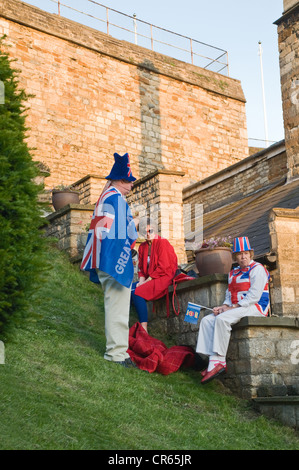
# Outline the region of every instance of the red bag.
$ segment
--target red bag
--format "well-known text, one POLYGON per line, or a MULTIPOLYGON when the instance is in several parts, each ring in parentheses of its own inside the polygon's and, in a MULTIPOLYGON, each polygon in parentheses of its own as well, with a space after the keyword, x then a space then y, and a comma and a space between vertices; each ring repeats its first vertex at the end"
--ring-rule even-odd
MULTIPOLYGON (((173 287, 172 304, 174 312, 178 316, 180 312, 180 308, 178 299, 176 295, 176 288, 177 284, 190 280, 194 280, 195 278, 196 277, 189 276, 182 272, 180 273, 174 277, 172 283, 173 287), (176 311, 175 303, 176 299, 177 309, 176 311)), ((166 304, 167 302, 167 316, 168 318, 170 313, 169 308, 169 293, 167 290, 166 304)))

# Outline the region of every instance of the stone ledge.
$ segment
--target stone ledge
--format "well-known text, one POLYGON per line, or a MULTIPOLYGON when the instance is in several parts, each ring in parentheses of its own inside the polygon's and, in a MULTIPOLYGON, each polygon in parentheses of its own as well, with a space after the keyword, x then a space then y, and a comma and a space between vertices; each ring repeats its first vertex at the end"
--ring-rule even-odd
POLYGON ((138 179, 134 182, 134 187, 138 186, 145 183, 147 181, 160 175, 177 176, 185 176, 185 172, 172 170, 170 170, 158 169, 154 171, 145 176, 138 179))
POLYGON ((299 318, 293 317, 281 317, 272 316, 268 317, 247 317, 243 318, 240 322, 233 326, 233 330, 250 327, 268 327, 291 328, 295 328, 299 329, 299 318))
POLYGON ((85 211, 93 211, 94 209, 94 205, 92 204, 85 205, 77 204, 68 204, 62 208, 57 211, 50 214, 46 217, 49 222, 50 222, 60 217, 66 213, 72 210, 85 211))
POLYGON ((288 20, 292 15, 298 13, 299 11, 299 5, 297 4, 295 5, 284 12, 283 11, 283 15, 272 24, 274 24, 278 26, 283 22, 288 20))
MULTIPOLYGON (((191 289, 202 287, 205 285, 209 285, 209 287, 212 283, 219 282, 227 283, 228 276, 225 274, 211 274, 213 275, 204 276, 196 278, 194 278, 194 280, 185 281, 180 283, 176 285, 176 292, 182 292, 191 289)), ((171 293, 172 293, 174 289, 172 285, 168 288, 170 294, 171 293)))
POLYGON ((87 180, 91 178, 93 178, 101 180, 103 180, 107 178, 103 175, 91 174, 89 174, 81 178, 72 185, 74 187, 80 184, 81 184, 87 180))

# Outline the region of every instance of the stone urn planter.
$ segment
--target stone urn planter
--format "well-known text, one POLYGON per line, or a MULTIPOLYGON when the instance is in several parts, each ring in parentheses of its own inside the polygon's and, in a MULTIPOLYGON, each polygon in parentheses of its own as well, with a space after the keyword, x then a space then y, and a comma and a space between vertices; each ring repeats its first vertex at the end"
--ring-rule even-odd
POLYGON ((200 276, 204 276, 217 273, 222 274, 227 274, 230 272, 232 265, 232 259, 231 248, 225 247, 216 247, 212 249, 210 248, 201 248, 195 251, 195 262, 200 276))
POLYGON ((80 204, 79 196, 79 192, 67 189, 63 189, 59 190, 58 189, 54 189, 53 191, 52 189, 52 203, 55 210, 56 211, 69 204, 80 204))

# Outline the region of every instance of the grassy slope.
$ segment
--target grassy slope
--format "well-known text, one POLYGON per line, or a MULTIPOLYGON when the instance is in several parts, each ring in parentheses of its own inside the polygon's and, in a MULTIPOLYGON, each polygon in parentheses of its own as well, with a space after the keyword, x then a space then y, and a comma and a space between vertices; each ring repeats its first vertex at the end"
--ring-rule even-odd
POLYGON ((214 381, 204 387, 200 385, 200 378, 195 371, 182 371, 166 376, 150 374, 134 369, 124 369, 103 359, 105 344, 102 294, 100 288, 94 285, 74 267, 70 265, 64 255, 51 248, 48 255, 53 268, 48 274, 46 283, 33 301, 32 311, 39 317, 27 322, 24 328, 19 328, 6 344, 6 364, 0 366, 0 414, 1 420, 0 449, 100 449, 119 450, 123 449, 180 450, 205 449, 299 449, 299 439, 293 431, 254 413, 246 401, 239 400, 225 393, 218 382, 214 381))

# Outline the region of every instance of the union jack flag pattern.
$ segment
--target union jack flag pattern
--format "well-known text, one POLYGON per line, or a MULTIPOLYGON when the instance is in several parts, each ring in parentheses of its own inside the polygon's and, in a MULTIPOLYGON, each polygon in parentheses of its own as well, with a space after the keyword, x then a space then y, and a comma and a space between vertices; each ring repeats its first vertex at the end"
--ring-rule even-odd
POLYGON ((239 237, 234 239, 233 244, 233 252, 235 253, 245 251, 249 251, 252 249, 248 238, 248 237, 243 236, 245 237, 239 237))
POLYGON ((98 283, 97 269, 105 272, 112 276, 122 285, 126 287, 130 287, 134 273, 131 249, 134 245, 137 238, 137 233, 131 212, 127 203, 119 191, 112 186, 102 193, 96 204, 89 229, 88 236, 81 264, 81 269, 90 272, 90 280, 94 282, 98 283))
POLYGON ((132 174, 132 172, 130 164, 129 158, 128 156, 128 161, 127 166, 128 170, 127 177, 130 177, 132 174))
POLYGON ((259 271, 254 273, 259 277, 255 282, 264 287, 261 293, 260 298, 256 298, 254 304, 262 315, 267 316, 268 314, 270 300, 269 293, 268 281, 270 277, 269 273, 262 264, 255 262, 251 262, 251 264, 246 268, 241 269, 240 267, 235 268, 229 273, 228 286, 228 301, 232 304, 238 304, 241 306, 246 306, 246 300, 250 300, 246 298, 252 285, 252 277, 253 270, 259 267, 259 271))

